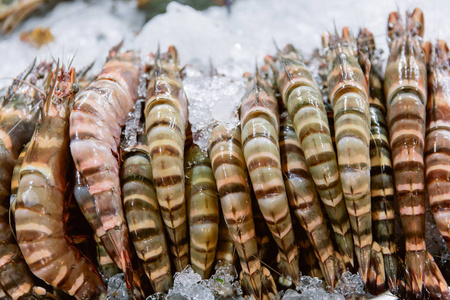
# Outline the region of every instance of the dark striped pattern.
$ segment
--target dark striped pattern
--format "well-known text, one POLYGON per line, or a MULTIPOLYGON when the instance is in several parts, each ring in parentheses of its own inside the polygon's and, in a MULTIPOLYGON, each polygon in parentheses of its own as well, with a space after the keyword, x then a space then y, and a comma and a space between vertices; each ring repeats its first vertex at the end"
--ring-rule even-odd
POLYGON ((283 265, 288 274, 283 274, 291 277, 294 282, 299 281, 298 251, 293 230, 288 201, 285 190, 281 165, 278 141, 279 125, 278 103, 270 84, 258 71, 255 76, 249 83, 240 108, 243 152, 254 191, 261 211, 278 247, 283 265))
MULTIPOLYGON (((298 223, 297 219, 293 219, 293 225, 295 229, 296 227, 295 234, 297 243, 302 259, 300 259, 300 268, 303 275, 305 275, 322 279, 324 278, 319 262, 315 254, 314 248, 310 241, 310 240, 304 229, 298 223)), ((334 249, 333 252, 334 255, 334 249)))
MULTIPOLYGON (((277 286, 273 277, 269 270, 266 267, 262 266, 261 271, 261 295, 260 300, 270 300, 275 299, 275 297, 278 293, 278 291, 277 286)), ((248 282, 249 278, 248 277, 245 273, 241 271, 240 274, 239 279, 240 277, 240 283, 244 291, 249 290, 250 287, 248 282)))
POLYGON ((125 158, 122 165, 121 175, 124 207, 129 231, 137 254, 142 263, 145 272, 150 280, 152 287, 155 292, 167 292, 172 285, 172 275, 169 256, 169 252, 164 231, 163 222, 161 218, 155 190, 152 180, 152 168, 150 162, 150 157, 146 145, 138 144, 122 153, 125 158))
MULTIPOLYGON (((14 204, 17 191, 19 162, 23 161, 24 153, 18 160, 18 157, 25 145, 31 138, 40 113, 40 101, 45 97, 33 88, 22 82, 14 81, 1 101, 2 105, 0 109, 0 245, 0 286, 10 298, 16 299, 30 292, 34 284, 32 276, 25 262, 15 239, 11 232, 9 220, 10 196, 14 204), (13 175, 13 170, 16 170, 16 176, 13 175)), ((33 83, 38 87, 43 89, 46 82, 51 74, 51 64, 40 63, 37 67, 34 63, 17 78, 29 83, 43 75, 43 79, 33 83)))
POLYGON ((202 151, 198 145, 192 145, 186 154, 185 165, 186 187, 186 198, 188 210, 189 231, 190 239, 190 258, 192 267, 195 272, 201 275, 204 279, 209 278, 214 261, 218 239, 219 223, 218 194, 215 179, 210 160, 207 153, 202 151))
POLYGON ((184 174, 184 162, 185 130, 187 126, 187 100, 183 89, 178 66, 178 59, 176 50, 172 45, 166 54, 157 57, 153 68, 150 72, 150 80, 148 86, 145 108, 145 131, 147 135, 148 146, 151 157, 154 183, 162 216, 170 242, 170 248, 173 255, 176 271, 182 271, 189 262, 189 250, 186 211, 184 174))
MULTIPOLYGON (((223 125, 217 125, 212 131, 209 143, 209 154, 220 199, 221 206, 227 226, 235 245, 243 271, 250 277, 250 284, 251 290, 249 294, 254 295, 256 299, 260 299, 261 286, 260 271, 261 266, 258 254, 258 248, 255 236, 255 225, 253 220, 252 203, 244 157, 241 147, 241 133, 239 129, 235 129, 230 131, 223 125)), ((217 259, 219 256, 219 251, 222 251, 219 244, 217 259)), ((222 227, 221 226, 221 235, 223 238, 222 227)))
POLYGON ((397 267, 398 263, 396 257, 397 247, 395 243, 394 200, 394 174, 392 166, 388 126, 386 118, 386 105, 383 90, 383 80, 377 70, 376 62, 373 58, 375 47, 374 37, 370 31, 363 29, 358 36, 358 50, 369 58, 372 65, 369 75, 369 98, 371 125, 370 135, 371 183, 372 227, 373 237, 381 248, 384 260, 385 273, 390 290, 394 292, 397 290, 397 267))
POLYGON ((293 123, 295 131, 305 156, 308 167, 328 216, 331 222, 337 243, 348 267, 353 267, 353 242, 351 237, 350 224, 343 197, 334 147, 326 111, 321 94, 306 66, 295 48, 289 45, 279 54, 278 78, 277 83, 286 107, 293 123))
POLYGON ((219 206, 220 215, 219 224, 218 243, 215 258, 215 263, 218 264, 219 262, 223 264, 230 264, 234 265, 237 257, 236 252, 235 244, 231 235, 229 231, 220 207, 219 206))
POLYGON ((372 229, 370 183, 370 118, 367 81, 355 55, 356 43, 350 36, 348 28, 344 28, 341 36, 330 36, 329 44, 323 44, 327 51, 327 60, 329 64, 328 85, 330 101, 333 105, 336 143, 339 169, 344 197, 352 228, 356 255, 364 282, 367 281, 372 241, 372 229))
MULTIPOLYGON (((385 74, 384 87, 387 102, 388 118, 395 182, 399 207, 406 243, 406 270, 410 278, 409 285, 415 295, 421 294, 423 283, 423 267, 426 256, 425 249, 425 181, 423 153, 424 149, 425 121, 425 107, 427 96, 425 56, 420 44, 421 38, 416 35, 416 29, 423 30, 423 23, 413 21, 412 15, 408 15, 406 27, 404 28, 398 12, 390 13, 388 23, 390 54, 385 74)), ((423 22, 423 15, 421 11, 416 9, 413 13, 416 17, 421 14, 423 22)))
POLYGON ((79 299, 95 298, 106 292, 102 280, 92 264, 70 243, 66 235, 65 210, 67 205, 65 193, 67 187, 66 173, 69 166, 67 162, 70 156, 69 151, 69 106, 73 99, 72 86, 74 79, 74 69, 67 73, 61 71, 56 82, 58 89, 50 88, 42 119, 32 138, 21 169, 15 214, 15 221, 17 240, 26 261, 31 270, 37 277, 79 299))
POLYGON ((116 274, 120 271, 116 264, 109 255, 101 240, 96 236, 98 235, 94 234, 94 238, 96 242, 96 246, 97 262, 100 268, 102 274, 108 278, 110 278, 116 274))
POLYGON ((431 209, 433 213, 436 224, 449 248, 450 246, 450 95, 448 90, 450 79, 450 64, 447 56, 448 48, 446 42, 440 41, 437 45, 432 46, 429 65, 429 73, 428 84, 429 90, 427 106, 427 119, 425 151, 426 175, 426 179, 431 209))
POLYGON ((334 264, 335 264, 333 255, 334 249, 322 211, 312 178, 306 163, 306 159, 304 155, 290 119, 285 111, 281 116, 280 136, 279 141, 282 167, 286 189, 290 205, 300 224, 306 232, 316 255, 328 285, 334 288, 336 283, 334 264))
MULTIPOLYGON (((132 253, 129 248, 129 238, 121 198, 121 189, 119 177, 119 147, 121 128, 125 123, 127 115, 132 109, 134 104, 138 97, 137 92, 139 72, 138 62, 133 52, 118 53, 118 49, 116 48, 111 51, 100 75, 86 88, 77 95, 70 117, 70 148, 75 165, 94 199, 95 210, 102 226, 101 233, 98 224, 91 223, 91 225, 102 240, 109 254, 124 272, 127 283, 131 288, 134 295, 142 294, 139 277, 133 269, 131 262, 132 253)), ((96 218, 86 217, 91 221, 96 218)))
POLYGON ((385 287, 386 281, 384 261, 382 250, 379 244, 375 240, 372 245, 369 270, 368 273, 368 281, 366 285, 369 292, 374 295, 377 295, 385 291, 385 287))

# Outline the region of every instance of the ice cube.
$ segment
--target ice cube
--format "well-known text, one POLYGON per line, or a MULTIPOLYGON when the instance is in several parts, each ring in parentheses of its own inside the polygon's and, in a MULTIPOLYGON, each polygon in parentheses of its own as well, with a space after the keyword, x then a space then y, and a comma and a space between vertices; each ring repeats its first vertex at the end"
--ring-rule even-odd
POLYGON ((107 299, 112 300, 127 300, 132 299, 132 296, 126 285, 124 273, 118 273, 110 278, 108 282, 107 293, 107 299))

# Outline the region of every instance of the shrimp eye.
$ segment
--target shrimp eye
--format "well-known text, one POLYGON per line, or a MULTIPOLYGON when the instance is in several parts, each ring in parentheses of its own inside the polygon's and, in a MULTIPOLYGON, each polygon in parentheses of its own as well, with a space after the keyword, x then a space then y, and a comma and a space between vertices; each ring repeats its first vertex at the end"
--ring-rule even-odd
POLYGON ((75 84, 72 84, 71 92, 74 94, 78 93, 79 89, 80 89, 78 84, 74 83, 75 84))

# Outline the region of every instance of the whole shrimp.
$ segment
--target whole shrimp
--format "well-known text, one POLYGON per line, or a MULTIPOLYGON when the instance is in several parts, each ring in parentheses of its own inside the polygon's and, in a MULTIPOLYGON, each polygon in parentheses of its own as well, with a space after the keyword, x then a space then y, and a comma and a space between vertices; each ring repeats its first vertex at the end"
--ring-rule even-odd
POLYGON ((151 156, 153 179, 162 216, 171 244, 170 248, 173 255, 176 270, 180 272, 185 268, 189 261, 189 252, 185 196, 184 157, 185 134, 188 123, 187 99, 183 89, 180 74, 177 50, 171 45, 166 53, 160 56, 158 48, 153 68, 150 72, 145 109, 146 124, 145 125, 149 151, 151 156))
POLYGON ((220 199, 221 206, 226 223, 235 245, 243 272, 250 289, 249 294, 256 299, 262 299, 261 288, 261 264, 258 255, 258 248, 255 236, 255 226, 253 218, 250 190, 244 157, 241 147, 241 133, 239 128, 229 130, 223 125, 218 125, 214 126, 209 143, 209 153, 220 199))
POLYGON ((173 283, 169 253, 158 203, 156 198, 156 194, 152 176, 152 167, 150 161, 150 155, 148 150, 144 127, 145 119, 143 113, 145 102, 144 98, 136 103, 134 112, 128 121, 125 128, 125 139, 121 146, 123 162, 121 172, 123 199, 126 219, 135 250, 151 283, 152 287, 155 292, 167 292, 173 283), (126 141, 130 138, 130 142, 126 141))
POLYGON ((387 101, 390 141, 393 158, 394 173, 398 202, 406 245, 406 256, 405 263, 407 279, 407 290, 417 298, 421 298, 424 284, 428 291, 434 292, 443 289, 448 296, 448 288, 446 283, 441 281, 438 274, 439 270, 427 253, 425 242, 425 178, 423 157, 425 140, 425 108, 427 100, 427 77, 425 55, 420 43, 424 32, 424 21, 423 12, 417 7, 412 13, 407 13, 405 27, 398 12, 390 13, 388 21, 388 31, 390 54, 385 74, 384 89, 387 101))
POLYGON ((127 284, 137 299, 143 297, 139 276, 133 269, 131 262, 132 253, 129 248, 128 230, 126 224, 122 204, 119 177, 119 148, 121 128, 125 123, 127 115, 131 110, 138 97, 137 92, 139 72, 138 59, 132 52, 118 53, 120 44, 111 50, 101 73, 92 83, 77 95, 70 117, 70 148, 76 168, 94 200, 93 207, 100 222, 92 223, 94 216, 87 218, 96 233, 101 239, 111 257, 124 272, 127 284))
POLYGON ((394 292, 397 290, 397 268, 398 264, 396 256, 397 248, 395 243, 394 200, 394 176, 392 167, 388 125, 386 118, 386 107, 385 98, 383 92, 383 80, 375 65, 375 45, 374 38, 371 32, 363 28, 358 36, 357 41, 358 45, 358 49, 363 55, 367 55, 371 63, 371 68, 369 74, 369 98, 371 127, 370 132, 371 185, 372 217, 372 221, 374 240, 380 245, 383 255, 385 272, 390 290, 394 292))
POLYGON ((218 241, 215 258, 215 264, 224 263, 234 265, 237 257, 236 252, 235 244, 231 235, 229 231, 220 206, 219 206, 219 213, 220 215, 219 224, 218 241))
POLYGON ((322 211, 312 178, 306 163, 306 160, 291 121, 286 111, 281 114, 281 122, 279 142, 280 148, 282 168, 285 179, 284 180, 290 205, 300 224, 305 231, 314 249, 315 254, 319 260, 319 264, 326 281, 328 285, 334 288, 336 282, 335 273, 334 249, 322 211))
POLYGON ((429 54, 428 73, 428 84, 427 121, 425 147, 426 178, 430 204, 436 224, 449 248, 450 248, 450 139, 450 64, 448 56, 448 46, 444 41, 440 40, 435 45, 427 44, 429 54))
POLYGON ((329 66, 328 81, 329 97, 334 109, 335 134, 339 169, 343 193, 353 232, 353 237, 356 255, 364 282, 367 282, 372 242, 372 229, 370 183, 370 116, 368 96, 368 81, 361 68, 356 57, 356 43, 346 26, 342 32, 342 39, 337 33, 333 36, 327 33, 323 35, 323 45, 326 50, 327 59, 329 66))
POLYGON ((273 236, 278 246, 282 264, 293 282, 297 284, 299 280, 299 261, 298 250, 294 235, 288 201, 286 194, 281 166, 279 145, 278 141, 279 129, 278 103, 270 82, 262 76, 267 77, 267 73, 264 69, 262 75, 257 68, 255 76, 248 84, 246 93, 243 98, 240 110, 242 136, 244 157, 246 162, 252 184, 260 209, 273 236))
POLYGON ((66 72, 57 68, 54 74, 54 80, 49 90, 44 104, 42 120, 36 128, 20 171, 20 178, 15 211, 15 223, 18 243, 28 265, 34 274, 48 283, 79 299, 97 298, 105 293, 105 287, 94 267, 69 241, 66 235, 65 228, 67 202, 65 198, 66 187, 67 163, 70 157, 69 150, 69 121, 70 105, 73 101, 76 90, 74 68, 66 72))
POLYGON ((21 75, 16 78, 8 89, 6 95, 1 99, 0 118, 0 230, 0 273, 0 286, 9 297, 16 299, 29 293, 34 284, 34 280, 25 262, 18 246, 12 234, 9 223, 10 198, 13 172, 18 157, 25 145, 30 139, 32 135, 40 114, 40 108, 44 95, 38 90, 47 84, 51 73, 51 64, 43 63, 36 65, 35 60, 21 75))
POLYGON ((187 151, 185 163, 186 189, 186 196, 188 211, 190 242, 190 250, 191 262, 193 270, 204 278, 209 278, 214 261, 218 239, 219 223, 219 219, 218 196, 215 179, 208 154, 202 150, 199 146, 193 144, 187 151))
POLYGON ((311 75, 296 49, 291 45, 287 45, 283 51, 278 50, 277 59, 275 69, 277 73, 277 85, 286 108, 292 121, 314 183, 324 205, 328 216, 331 222, 335 237, 341 253, 348 267, 353 267, 353 242, 351 236, 350 223, 343 198, 335 152, 332 141, 331 133, 327 118, 327 113, 325 109, 321 94, 311 75))

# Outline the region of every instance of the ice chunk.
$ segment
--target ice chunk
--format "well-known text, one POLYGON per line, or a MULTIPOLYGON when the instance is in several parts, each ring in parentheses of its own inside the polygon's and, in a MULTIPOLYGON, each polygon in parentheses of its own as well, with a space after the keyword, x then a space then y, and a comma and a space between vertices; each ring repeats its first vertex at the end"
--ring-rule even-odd
POLYGON ((167 299, 167 295, 164 293, 156 293, 146 298, 146 300, 165 300, 167 299))
POLYGON ((201 282, 201 276, 193 271, 193 270, 189 264, 182 272, 177 272, 174 277, 174 284, 173 288, 168 291, 167 299, 174 300, 182 299, 195 300, 214 300, 214 296, 210 290, 203 284, 201 282))
POLYGON ((107 299, 112 300, 127 300, 132 299, 132 298, 131 294, 126 286, 125 277, 123 273, 119 273, 110 278, 108 282, 107 293, 107 299))
POLYGON ((183 85, 189 102, 189 120, 191 124, 194 142, 204 150, 207 149, 208 143, 213 126, 217 123, 225 124, 229 129, 235 128, 239 122, 238 113, 237 111, 245 90, 245 80, 242 78, 233 78, 229 76, 217 75, 209 75, 213 72, 200 67, 196 68, 186 67, 186 75, 183 81, 183 85))
POLYGON ((215 267, 216 271, 206 282, 206 286, 211 290, 217 299, 238 299, 242 294, 242 290, 239 283, 238 278, 237 272, 234 266, 227 263, 223 263, 219 262, 215 267))
POLYGON ((288 290, 284 292, 284 297, 283 295, 282 300, 295 300, 300 299, 301 295, 296 291, 291 289, 288 289, 288 290))
POLYGON ((353 274, 349 272, 344 272, 338 283, 336 287, 336 291, 346 297, 353 295, 363 295, 367 293, 364 290, 364 283, 362 277, 359 273, 355 274, 353 274))

